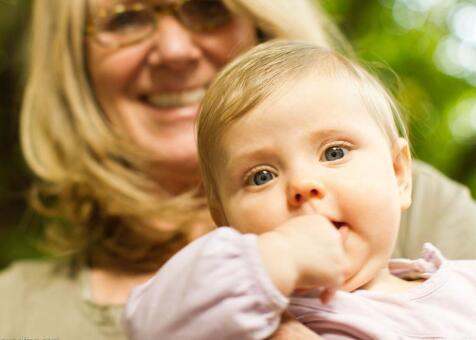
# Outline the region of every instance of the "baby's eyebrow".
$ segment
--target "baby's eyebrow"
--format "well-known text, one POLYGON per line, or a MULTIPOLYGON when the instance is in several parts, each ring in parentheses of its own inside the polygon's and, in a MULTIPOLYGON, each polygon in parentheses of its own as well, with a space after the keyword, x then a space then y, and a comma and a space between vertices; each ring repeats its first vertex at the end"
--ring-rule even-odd
POLYGON ((243 171, 243 169, 252 166, 257 163, 261 163, 264 161, 268 160, 272 157, 274 153, 271 148, 257 147, 246 147, 238 151, 233 154, 233 158, 228 157, 230 156, 225 157, 225 161, 224 165, 225 169, 235 172, 243 171))
POLYGON ((314 131, 310 133, 312 140, 317 141, 322 141, 335 136, 349 133, 350 132, 343 128, 327 128, 325 129, 321 129, 314 131))

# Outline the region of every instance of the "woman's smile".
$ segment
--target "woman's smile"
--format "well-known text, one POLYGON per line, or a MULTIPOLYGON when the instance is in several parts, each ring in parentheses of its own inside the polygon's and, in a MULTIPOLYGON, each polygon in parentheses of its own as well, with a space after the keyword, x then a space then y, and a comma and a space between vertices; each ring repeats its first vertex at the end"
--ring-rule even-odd
POLYGON ((164 92, 156 94, 152 94, 144 97, 145 101, 150 104, 160 109, 165 108, 177 108, 199 104, 205 95, 206 89, 204 86, 199 88, 173 92, 164 92))
POLYGON ((199 87, 194 89, 187 89, 180 91, 159 92, 151 94, 140 96, 140 101, 147 106, 147 113, 151 118, 153 122, 158 123, 164 126, 186 120, 194 120, 199 110, 199 106, 206 92, 206 87, 199 87))

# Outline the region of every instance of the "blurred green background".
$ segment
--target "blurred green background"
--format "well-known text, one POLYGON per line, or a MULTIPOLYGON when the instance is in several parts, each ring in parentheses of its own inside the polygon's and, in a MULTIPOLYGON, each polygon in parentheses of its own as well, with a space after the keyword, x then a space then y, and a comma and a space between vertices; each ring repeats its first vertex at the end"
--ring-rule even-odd
MULTIPOLYGON (((469 186, 476 197, 476 132, 476 4, 472 1, 450 0, 321 0, 322 5, 328 10, 352 43, 358 55, 377 70, 401 102, 409 122, 414 155, 433 165, 452 178, 469 186)), ((26 208, 24 200, 29 183, 29 175, 20 154, 18 139, 18 115, 25 72, 25 36, 28 28, 30 7, 33 0, 0 0, 0 217, 0 268, 17 258, 40 256, 34 246, 38 233, 39 218, 26 208)))

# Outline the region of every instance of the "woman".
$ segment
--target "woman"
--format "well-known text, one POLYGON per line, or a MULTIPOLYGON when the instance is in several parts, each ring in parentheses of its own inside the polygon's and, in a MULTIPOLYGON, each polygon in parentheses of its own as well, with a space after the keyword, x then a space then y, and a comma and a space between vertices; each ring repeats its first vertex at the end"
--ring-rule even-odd
MULTIPOLYGON (((199 180, 193 130, 193 122, 205 88, 219 69, 237 55, 268 37, 297 38, 348 51, 345 42, 312 1, 264 0, 205 1, 197 0, 176 1, 150 0, 139 2, 108 0, 35 1, 30 69, 21 118, 22 144, 26 160, 39 181, 32 192, 32 203, 37 209, 53 217, 47 230, 48 241, 66 256, 56 262, 16 263, 0 275, 0 334, 7 336, 36 336, 70 338, 123 338, 124 334, 119 325, 119 316, 130 289, 146 280, 179 249, 212 227, 202 193, 195 188, 199 180)), ((414 208, 408 215, 401 239, 401 255, 409 256, 420 247, 419 239, 429 240, 453 256, 471 256, 469 247, 454 247, 447 239, 450 235, 476 241, 476 231, 470 228, 476 221, 474 205, 464 189, 426 168, 417 176, 415 197, 426 205, 414 208), (438 225, 440 219, 426 220, 423 211, 437 217, 436 210, 449 219, 438 225), (442 190, 449 195, 435 195, 442 190), (435 238, 427 237, 434 230, 435 238)), ((291 321, 290 332, 307 332, 291 321)), ((278 334, 288 336, 284 327, 278 334)))

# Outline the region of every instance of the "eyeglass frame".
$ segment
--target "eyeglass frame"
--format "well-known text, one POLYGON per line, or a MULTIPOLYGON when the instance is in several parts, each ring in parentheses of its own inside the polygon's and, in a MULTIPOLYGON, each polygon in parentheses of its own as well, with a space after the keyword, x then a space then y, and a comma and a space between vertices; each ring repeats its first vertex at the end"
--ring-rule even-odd
MULTIPOLYGON (((146 39, 153 34, 154 30, 144 35, 144 36, 124 44, 110 45, 97 38, 98 33, 97 24, 98 18, 102 19, 110 16, 122 13, 128 10, 140 11, 150 9, 154 12, 152 24, 154 29, 157 29, 158 19, 158 15, 171 14, 175 17, 178 10, 183 4, 193 0, 177 0, 173 2, 159 5, 151 6, 146 5, 143 0, 131 3, 129 8, 126 2, 119 3, 109 8, 100 8, 94 16, 94 18, 87 21, 85 32, 85 36, 93 36, 95 41, 96 42, 104 47, 117 49, 133 45, 146 39)), ((186 29, 191 29, 188 25, 186 29)))

